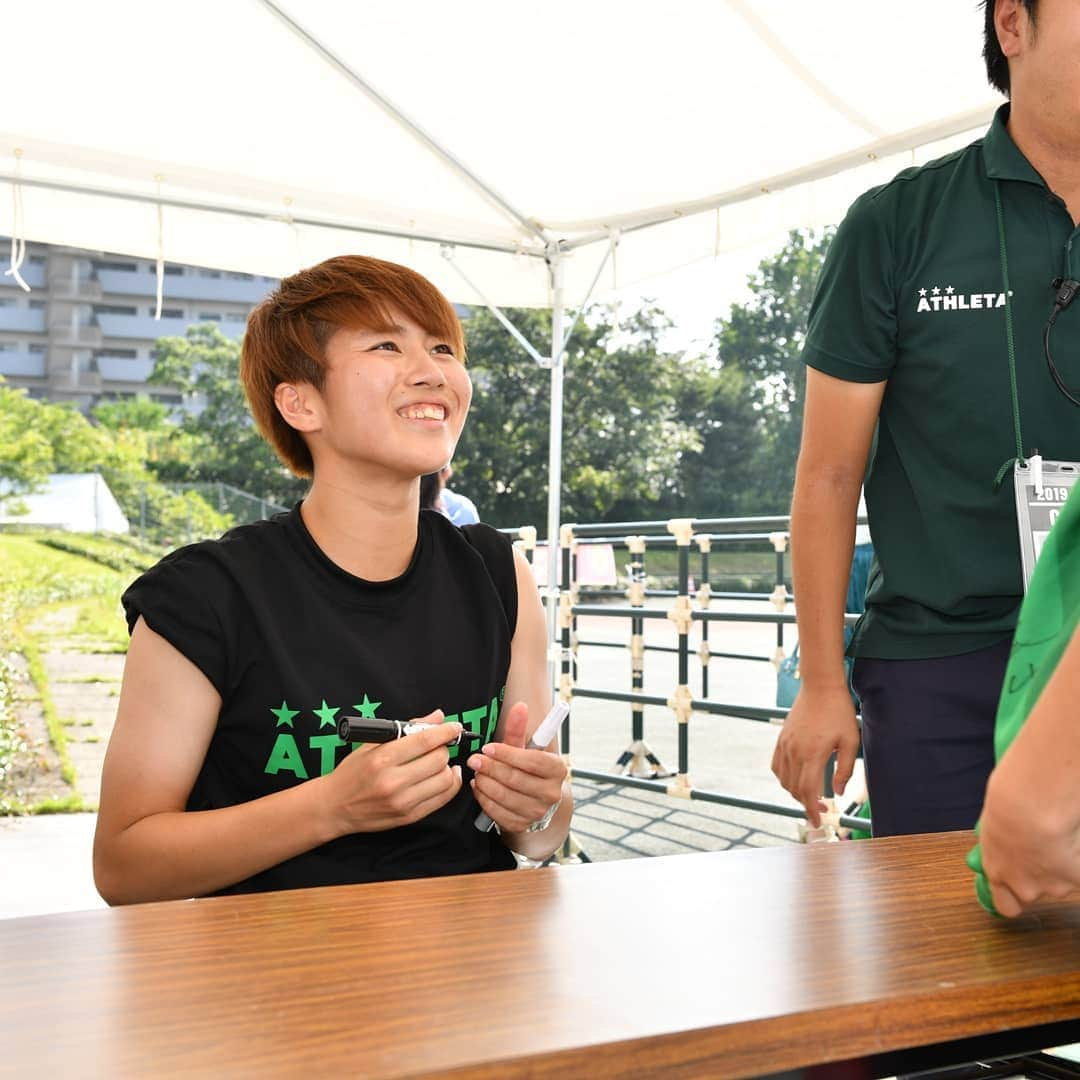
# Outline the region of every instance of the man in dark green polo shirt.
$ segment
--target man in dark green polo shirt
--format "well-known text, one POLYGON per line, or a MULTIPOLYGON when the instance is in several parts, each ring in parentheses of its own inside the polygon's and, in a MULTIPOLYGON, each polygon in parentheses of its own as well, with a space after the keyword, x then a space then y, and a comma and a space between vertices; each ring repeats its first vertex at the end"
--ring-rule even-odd
MULTIPOLYGON (((860 485, 863 480, 877 564, 871 574, 865 614, 852 644, 875 836, 973 827, 993 763, 993 719, 1023 589, 1012 475, 1013 462, 1039 452, 1045 458, 1080 460, 1080 409, 1056 387, 1043 355, 1042 334, 1055 300, 1054 278, 1080 279, 1080 4, 1075 0, 987 0, 986 59, 991 82, 1010 96, 984 138, 955 153, 902 174, 859 198, 836 233, 813 304, 804 356, 808 368, 804 428, 792 510, 792 547, 803 686, 778 741, 772 769, 817 825, 824 763, 836 750, 838 791, 850 775, 860 736, 844 677, 840 628, 860 485)), ((1052 350, 1065 383, 1080 386, 1080 302, 1057 317, 1052 350)))

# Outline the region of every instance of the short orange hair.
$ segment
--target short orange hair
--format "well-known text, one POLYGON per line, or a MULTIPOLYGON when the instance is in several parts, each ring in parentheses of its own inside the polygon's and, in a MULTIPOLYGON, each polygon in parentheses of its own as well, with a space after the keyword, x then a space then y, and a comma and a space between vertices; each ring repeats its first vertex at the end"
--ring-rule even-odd
POLYGON ((289 469, 300 477, 311 477, 314 463, 304 437, 284 420, 276 406, 273 394, 280 383, 306 382, 321 391, 326 373, 325 345, 339 328, 389 330, 396 324, 391 309, 399 311, 431 335, 445 339, 464 363, 465 351, 463 330, 453 306, 433 284, 415 271, 395 263, 363 256, 337 256, 286 278, 250 314, 241 350, 240 377, 257 427, 289 469))

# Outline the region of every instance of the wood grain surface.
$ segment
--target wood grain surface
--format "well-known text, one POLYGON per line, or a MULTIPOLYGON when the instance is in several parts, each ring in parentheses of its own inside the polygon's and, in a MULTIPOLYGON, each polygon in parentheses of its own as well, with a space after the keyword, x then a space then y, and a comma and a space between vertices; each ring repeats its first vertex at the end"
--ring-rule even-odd
POLYGON ((964 857, 973 839, 965 833, 665 857, 550 869, 148 905, 0 921, 0 1075, 24 1077, 475 1076, 745 1076, 1080 1017, 1080 905, 1052 904, 1016 922, 997 921, 978 908, 964 857))

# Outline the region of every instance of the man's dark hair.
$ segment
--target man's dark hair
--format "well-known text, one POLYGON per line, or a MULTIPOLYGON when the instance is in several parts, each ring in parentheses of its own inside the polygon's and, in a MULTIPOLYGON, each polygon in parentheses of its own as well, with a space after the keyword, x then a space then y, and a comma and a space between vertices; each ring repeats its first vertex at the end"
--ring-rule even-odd
MULTIPOLYGON (((1001 50, 994 23, 996 0, 982 0, 985 15, 983 56, 986 64, 988 79, 991 85, 1007 96, 1010 91, 1010 84, 1008 62, 1001 50)), ((1033 24, 1036 16, 1037 0, 1022 0, 1033 24)))

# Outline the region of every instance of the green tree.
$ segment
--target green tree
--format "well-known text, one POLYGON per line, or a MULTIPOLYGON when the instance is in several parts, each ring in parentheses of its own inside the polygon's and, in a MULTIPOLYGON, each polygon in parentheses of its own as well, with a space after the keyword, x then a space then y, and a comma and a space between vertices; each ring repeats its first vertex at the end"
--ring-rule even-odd
POLYGON ((788 513, 801 432, 805 377, 801 356, 810 304, 832 233, 792 230, 782 250, 762 261, 748 282, 752 297, 747 303, 733 305, 728 317, 717 320, 712 353, 683 404, 683 416, 703 434, 701 452, 683 456, 682 483, 685 493, 680 509, 698 516, 788 513))
POLYGON ((3 484, 3 499, 17 499, 18 495, 31 492, 39 487, 53 470, 53 454, 51 442, 36 426, 37 403, 28 397, 24 390, 8 387, 0 378, 0 480, 3 484))
POLYGON ((145 448, 145 464, 150 471, 160 482, 172 484, 198 482, 201 464, 205 457, 206 437, 186 431, 172 419, 172 409, 143 395, 133 398, 99 404, 92 411, 93 418, 103 427, 119 438, 140 438, 145 448))
POLYGON ((677 499, 665 501, 661 516, 716 517, 744 513, 745 493, 752 484, 754 464, 764 438, 764 420, 754 402, 752 378, 738 364, 720 364, 715 357, 699 356, 684 361, 685 375, 679 398, 679 413, 681 420, 698 432, 701 439, 701 451, 684 454, 680 463, 681 491, 677 499))
POLYGON ((258 432, 252 421, 239 377, 240 344, 225 337, 214 323, 189 327, 184 337, 159 338, 154 349, 154 367, 148 380, 152 383, 177 387, 197 403, 198 410, 184 414, 178 425, 192 441, 187 446, 195 452, 180 478, 204 482, 222 482, 286 506, 304 493, 308 483, 292 475, 282 464, 258 432))
MULTIPOLYGON (((662 351, 660 341, 670 324, 661 311, 649 306, 616 324, 611 311, 596 306, 588 311, 574 332, 565 356, 562 520, 592 521, 644 514, 678 490, 680 455, 700 448, 700 437, 677 413, 683 373, 677 356, 662 351)), ((485 521, 502 526, 531 523, 546 531, 550 378, 487 311, 477 309, 465 324, 471 372, 475 388, 473 407, 455 458, 456 484, 476 502, 485 521)), ((536 310, 511 310, 507 315, 542 354, 550 351, 550 313, 536 310)))
POLYGON ((93 408, 92 415, 101 425, 113 431, 131 428, 147 431, 160 431, 169 420, 170 407, 161 402, 155 401, 145 395, 138 395, 132 398, 100 403, 93 408))
POLYGON ((29 492, 40 486, 51 473, 100 472, 128 519, 135 527, 145 520, 150 538, 169 543, 219 534, 232 523, 230 518, 217 512, 194 493, 178 494, 160 483, 147 466, 148 432, 127 426, 114 431, 92 423, 70 404, 57 404, 28 398, 24 393, 0 385, 0 476, 8 480, 15 492, 29 492))

